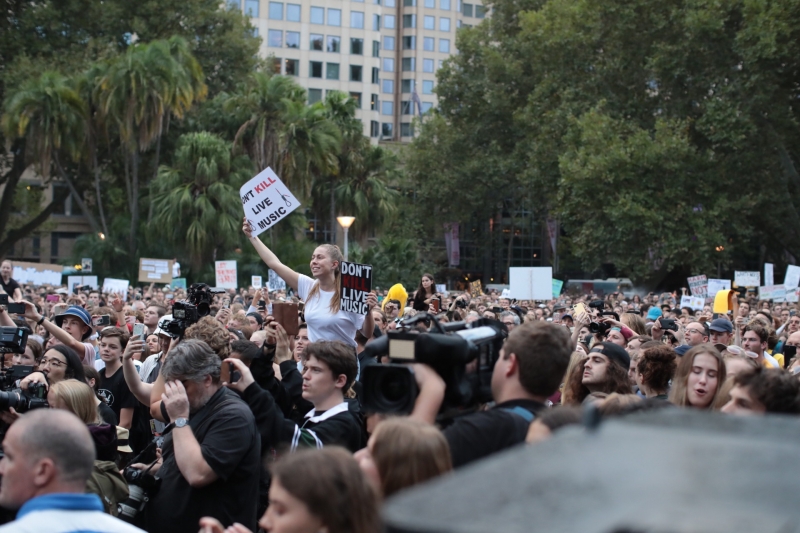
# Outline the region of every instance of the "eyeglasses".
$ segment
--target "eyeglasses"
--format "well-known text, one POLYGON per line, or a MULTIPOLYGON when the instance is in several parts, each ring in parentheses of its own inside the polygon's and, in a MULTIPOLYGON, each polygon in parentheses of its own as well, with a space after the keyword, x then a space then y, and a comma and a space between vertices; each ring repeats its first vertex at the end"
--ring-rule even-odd
POLYGON ((61 361, 57 359, 45 358, 43 358, 40 363, 40 366, 47 365, 58 368, 67 366, 67 363, 61 361))
POLYGON ((702 331, 695 329, 688 329, 687 328, 686 333, 695 334, 699 334, 704 336, 707 334, 703 331, 702 331))

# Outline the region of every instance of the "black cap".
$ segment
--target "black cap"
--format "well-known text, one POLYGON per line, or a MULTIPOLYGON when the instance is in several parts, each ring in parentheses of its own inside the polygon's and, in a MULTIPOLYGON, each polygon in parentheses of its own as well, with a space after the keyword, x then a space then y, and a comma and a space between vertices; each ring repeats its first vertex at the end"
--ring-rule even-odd
POLYGON ((609 342, 602 342, 592 347, 591 351, 598 351, 609 358, 610 360, 615 362, 627 370, 630 365, 630 357, 626 350, 619 345, 609 342))

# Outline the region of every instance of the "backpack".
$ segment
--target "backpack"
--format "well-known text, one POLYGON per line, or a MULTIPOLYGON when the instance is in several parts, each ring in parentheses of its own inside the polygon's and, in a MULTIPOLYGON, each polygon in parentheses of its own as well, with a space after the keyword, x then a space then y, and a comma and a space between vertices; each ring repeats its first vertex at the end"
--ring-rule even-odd
POLYGON ((96 460, 90 477, 87 483, 86 492, 96 494, 99 496, 103 504, 105 513, 115 516, 118 514, 118 504, 125 501, 129 495, 129 491, 127 483, 120 472, 116 464, 111 461, 102 461, 96 460))

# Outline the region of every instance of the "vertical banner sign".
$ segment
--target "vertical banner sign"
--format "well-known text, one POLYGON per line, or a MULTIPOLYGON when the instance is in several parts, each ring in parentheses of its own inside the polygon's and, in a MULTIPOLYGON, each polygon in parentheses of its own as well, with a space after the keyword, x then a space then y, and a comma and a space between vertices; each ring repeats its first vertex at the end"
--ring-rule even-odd
POLYGON ((688 277, 687 279, 690 291, 692 296, 704 298, 708 296, 708 281, 707 276, 703 275, 688 277))
POLYGON ((219 288, 232 289, 237 289, 237 261, 216 261, 215 263, 216 284, 215 286, 219 288))
POLYGON ((251 276, 251 284, 254 289, 261 289, 262 287, 262 277, 260 276, 251 276))
POLYGON ((552 284, 553 298, 558 298, 561 294, 564 282, 562 280, 552 279, 552 284))
POLYGON ((480 280, 476 280, 478 281, 471 282, 470 285, 470 292, 472 297, 475 298, 480 297, 482 294, 482 284, 480 280))
POLYGON ((460 263, 459 223, 444 223, 446 248, 448 259, 448 266, 458 266, 460 263))
POLYGON ((737 286, 742 287, 759 287, 761 284, 760 275, 760 271, 735 271, 734 282, 737 286))
POLYGON ((800 267, 793 265, 788 265, 787 268, 784 281, 784 285, 786 288, 788 290, 796 288, 800 285, 800 267))
POLYGON ((254 236, 261 234, 299 207, 300 203, 278 177, 271 168, 267 168, 240 188, 240 195, 246 217, 253 229, 252 234, 254 236))
POLYGON ((372 284, 372 266, 368 265, 346 262, 341 262, 341 310, 348 312, 352 312, 357 314, 366 315, 368 310, 366 302, 367 297, 371 290, 372 284))
POLYGON ((274 271, 270 269, 268 272, 268 291, 286 290, 286 284, 284 280, 274 271))
POLYGON ((764 286, 770 286, 774 285, 774 264, 770 263, 764 263, 764 286))

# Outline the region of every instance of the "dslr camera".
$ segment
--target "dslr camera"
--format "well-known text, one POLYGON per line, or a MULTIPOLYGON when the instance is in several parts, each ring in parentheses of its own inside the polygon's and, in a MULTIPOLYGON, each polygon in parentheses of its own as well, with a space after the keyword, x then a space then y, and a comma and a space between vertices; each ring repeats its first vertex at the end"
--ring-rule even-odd
POLYGON ((145 470, 140 470, 129 466, 123 470, 123 476, 128 484, 129 492, 129 498, 118 504, 118 517, 122 520, 133 524, 137 516, 144 508, 151 498, 159 488, 161 480, 150 474, 145 470))
MULTIPOLYGON (((50 407, 47 401, 47 390, 44 384, 40 383, 30 383, 26 389, 13 389, 0 392, 0 410, 7 411, 12 407, 19 413, 23 413, 33 409, 50 407)), ((9 371, 15 368, 30 369, 22 377, 31 373, 33 367, 12 367, 9 371)), ((4 383, 8 383, 7 379, 8 371, 3 376, 4 383)), ((15 380, 10 383, 17 383, 15 380)))
POLYGON ((430 319, 438 333, 418 333, 404 330, 391 332, 366 346, 367 355, 378 358, 388 354, 391 360, 390 364, 369 365, 362 368, 363 402, 364 411, 378 413, 408 413, 412 411, 418 392, 415 376, 408 363, 423 363, 428 365, 440 375, 446 384, 445 395, 440 414, 445 419, 455 410, 473 406, 491 399, 491 374, 503 344, 508 335, 507 327, 500 321, 484 318, 471 323, 459 322, 440 324, 435 317, 426 313, 421 313, 402 321, 399 327, 404 328, 430 319), (476 363, 474 372, 467 372, 467 366, 471 363, 476 363))
POLYGON ((165 323, 161 328, 173 337, 181 337, 187 328, 199 321, 199 319, 210 314, 210 306, 213 301, 213 295, 224 293, 224 290, 218 289, 213 289, 206 284, 202 283, 191 284, 188 290, 188 299, 173 303, 172 310, 172 314, 173 320, 165 323))

